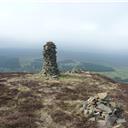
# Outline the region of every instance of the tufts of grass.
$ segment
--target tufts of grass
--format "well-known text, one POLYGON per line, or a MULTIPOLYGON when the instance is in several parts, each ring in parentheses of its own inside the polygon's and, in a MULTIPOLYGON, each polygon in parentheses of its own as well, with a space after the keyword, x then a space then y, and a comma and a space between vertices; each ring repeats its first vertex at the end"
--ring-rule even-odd
POLYGON ((64 73, 66 74, 61 74, 59 78, 60 81, 82 81, 86 79, 86 77, 79 74, 74 74, 76 73, 70 74, 66 73, 68 74, 64 73))

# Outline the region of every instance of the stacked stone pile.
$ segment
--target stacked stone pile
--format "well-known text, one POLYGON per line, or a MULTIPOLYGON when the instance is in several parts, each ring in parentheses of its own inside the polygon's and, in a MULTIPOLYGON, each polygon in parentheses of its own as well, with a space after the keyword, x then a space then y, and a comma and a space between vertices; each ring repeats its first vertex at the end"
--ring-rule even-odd
POLYGON ((85 102, 83 106, 84 112, 85 117, 89 118, 89 120, 98 122, 100 123, 101 121, 104 125, 104 128, 112 128, 117 125, 119 125, 125 122, 125 120, 123 116, 123 110, 121 106, 121 104, 120 106, 118 102, 118 104, 113 101, 112 98, 109 97, 107 93, 98 93, 100 94, 95 95, 97 96, 91 97, 86 101, 85 102))
POLYGON ((71 73, 81 73, 83 71, 81 69, 74 67, 71 71, 71 73))
POLYGON ((43 54, 43 61, 44 59, 43 68, 43 73, 47 76, 57 77, 59 74, 59 72, 56 60, 56 45, 52 42, 48 42, 44 45, 43 54))

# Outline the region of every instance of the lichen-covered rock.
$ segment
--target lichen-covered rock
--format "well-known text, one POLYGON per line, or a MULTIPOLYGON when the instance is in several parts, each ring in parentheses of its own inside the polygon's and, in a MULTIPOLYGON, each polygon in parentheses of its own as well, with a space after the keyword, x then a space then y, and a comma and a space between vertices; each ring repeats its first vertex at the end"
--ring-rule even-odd
POLYGON ((43 54, 43 61, 44 59, 43 68, 43 74, 45 74, 47 76, 51 76, 55 78, 59 75, 59 72, 57 64, 56 53, 57 53, 56 50, 56 45, 52 42, 48 42, 44 45, 43 54))

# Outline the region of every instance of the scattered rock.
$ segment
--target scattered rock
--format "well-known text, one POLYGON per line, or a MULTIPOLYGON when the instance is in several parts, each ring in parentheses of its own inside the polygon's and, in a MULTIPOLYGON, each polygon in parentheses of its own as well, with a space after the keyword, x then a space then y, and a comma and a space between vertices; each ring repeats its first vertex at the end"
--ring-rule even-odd
POLYGON ((122 124, 126 122, 124 118, 123 117, 123 110, 120 105, 119 105, 113 101, 112 102, 112 98, 108 96, 108 93, 104 92, 106 93, 99 93, 95 96, 94 97, 90 97, 88 100, 84 102, 83 106, 84 112, 84 116, 88 118, 89 118, 90 121, 93 121, 98 122, 103 125, 106 127, 104 128, 112 128, 114 126, 118 126, 116 125, 122 124))
POLYGON ((82 70, 76 67, 74 67, 71 71, 71 73, 81 73, 82 71, 82 70))
POLYGON ((105 99, 106 98, 108 94, 106 92, 104 93, 99 93, 97 94, 100 99, 105 99))
POLYGON ((117 119, 117 123, 120 124, 121 123, 125 123, 127 121, 124 119, 117 119))
POLYGON ((107 113, 112 113, 112 112, 111 108, 101 103, 102 104, 97 105, 97 107, 98 109, 107 113))

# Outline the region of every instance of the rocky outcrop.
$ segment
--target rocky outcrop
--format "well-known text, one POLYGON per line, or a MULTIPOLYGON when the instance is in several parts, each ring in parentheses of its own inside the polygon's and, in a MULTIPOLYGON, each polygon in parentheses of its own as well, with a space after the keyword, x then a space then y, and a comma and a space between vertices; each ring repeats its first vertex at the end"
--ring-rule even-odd
POLYGON ((99 123, 99 128, 101 124, 101 127, 108 128, 113 128, 113 126, 119 126, 120 124, 120 127, 122 123, 126 122, 123 116, 123 113, 124 111, 122 107, 119 103, 114 102, 112 98, 106 93, 98 93, 96 96, 92 97, 91 97, 86 101, 85 102, 83 107, 84 111, 84 116, 88 118, 90 119, 88 120, 94 121, 99 123))

